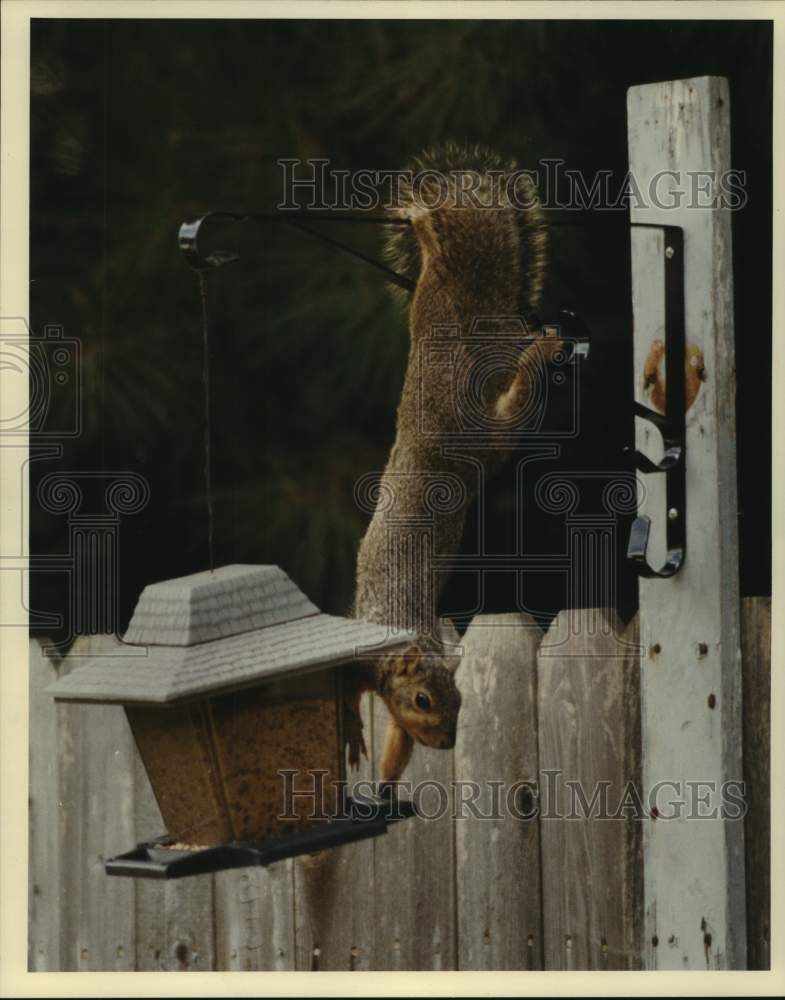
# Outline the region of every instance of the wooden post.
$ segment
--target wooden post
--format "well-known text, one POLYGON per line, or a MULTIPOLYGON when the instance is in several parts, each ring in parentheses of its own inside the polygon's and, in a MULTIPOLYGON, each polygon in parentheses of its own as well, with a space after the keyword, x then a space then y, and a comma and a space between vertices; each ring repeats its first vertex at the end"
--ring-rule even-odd
MULTIPOLYGON (((730 101, 727 81, 713 76, 632 87, 628 95, 628 126, 633 222, 679 226, 684 230, 684 270, 687 355, 697 361, 687 374, 688 398, 697 390, 687 414, 686 469, 686 563, 671 579, 640 580, 640 628, 646 651, 642 663, 643 784, 647 796, 658 782, 669 782, 660 795, 659 816, 646 821, 644 839, 646 966, 661 969, 745 968, 745 927, 743 821, 722 816, 722 783, 742 781, 742 749, 735 443, 735 395, 730 211, 720 205, 722 173, 730 168, 730 101), (683 801, 681 818, 665 818, 676 810, 668 802, 683 801), (708 812, 719 806, 717 818, 687 818, 708 812)), ((658 374, 644 377, 654 341, 663 339, 663 260, 666 249, 660 229, 632 229, 632 273, 636 399, 648 406, 656 405, 658 374)), ((646 511, 659 531, 651 561, 663 558, 655 549, 666 515, 662 474, 646 476, 646 511)), ((656 431, 639 421, 637 447, 657 460, 656 431)))

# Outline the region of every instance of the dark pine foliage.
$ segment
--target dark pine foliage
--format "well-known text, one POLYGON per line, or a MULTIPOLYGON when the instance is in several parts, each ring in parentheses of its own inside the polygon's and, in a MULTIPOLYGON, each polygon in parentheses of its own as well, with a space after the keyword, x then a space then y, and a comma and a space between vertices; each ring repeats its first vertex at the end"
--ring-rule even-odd
MULTIPOLYGON (((33 463, 32 481, 53 470, 136 470, 151 483, 151 504, 121 526, 121 611, 125 621, 144 583, 204 569, 207 560, 198 284, 176 248, 179 223, 208 209, 270 209, 280 199, 279 157, 328 157, 335 168, 397 169, 424 146, 448 139, 485 143, 532 169, 545 157, 590 174, 609 169, 619 185, 626 170, 626 88, 638 82, 711 73, 729 76, 734 114, 734 167, 746 170, 751 202, 734 220, 736 267, 743 586, 748 593, 768 590, 769 430, 771 143, 771 30, 766 22, 284 21, 33 21, 31 60, 31 319, 35 333, 55 322, 83 343, 83 432, 65 445, 62 460, 33 463)), ((212 406, 216 562, 275 562, 283 566, 322 608, 345 613, 351 599, 355 553, 365 523, 351 494, 357 476, 384 466, 408 349, 404 315, 375 273, 276 223, 231 238, 244 257, 210 281, 212 406)), ((542 469, 620 469, 619 451, 632 436, 628 256, 625 241, 610 234, 554 239, 546 297, 552 307, 570 306, 585 315, 594 333, 592 355, 582 380, 581 436, 542 469)), ((512 483, 502 475, 493 493, 487 528, 491 546, 503 549, 515 516, 512 483)), ((64 551, 64 518, 44 514, 32 504, 33 552, 64 551)), ((561 579, 532 579, 525 596, 533 610, 551 615, 565 600, 561 579)), ((533 551, 561 551, 563 527, 533 513, 526 523, 533 551)), ((33 581, 33 608, 65 611, 65 592, 57 575, 41 574, 33 581)), ((509 580, 488 587, 485 610, 512 609, 516 596, 509 580)), ((347 234, 368 254, 379 255, 378 233, 358 229, 347 234)), ((457 586, 448 597, 457 607, 474 599, 457 586)), ((623 576, 623 606, 634 605, 634 586, 623 576)))

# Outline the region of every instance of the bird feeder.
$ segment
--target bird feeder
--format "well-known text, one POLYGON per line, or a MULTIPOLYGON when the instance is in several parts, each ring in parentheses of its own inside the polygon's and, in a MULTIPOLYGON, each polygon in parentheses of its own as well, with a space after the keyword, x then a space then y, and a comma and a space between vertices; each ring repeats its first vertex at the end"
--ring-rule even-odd
POLYGON ((278 566, 232 565, 146 586, 117 654, 96 657, 47 689, 59 701, 123 705, 168 833, 106 863, 107 873, 170 877, 273 861, 384 832, 390 819, 403 818, 409 809, 385 816, 381 804, 365 803, 361 815, 344 796, 345 764, 341 671, 364 649, 375 653, 403 648, 412 640, 408 634, 392 636, 386 627, 323 614, 278 566))

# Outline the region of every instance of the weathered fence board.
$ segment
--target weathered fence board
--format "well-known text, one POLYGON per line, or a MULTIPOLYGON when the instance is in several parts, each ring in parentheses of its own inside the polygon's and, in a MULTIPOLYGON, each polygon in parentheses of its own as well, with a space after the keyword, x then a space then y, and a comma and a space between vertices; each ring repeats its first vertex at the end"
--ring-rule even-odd
MULTIPOLYGON (((659 781, 675 782, 689 799, 690 781, 712 782, 717 797, 724 782, 742 779, 742 740, 735 448, 735 390, 730 211, 718 204, 721 174, 730 167, 729 91, 724 78, 707 77, 631 87, 628 97, 630 168, 644 199, 632 199, 632 222, 681 226, 684 231, 685 318, 688 354, 695 362, 687 382, 697 393, 687 413, 686 457, 686 562, 672 579, 640 580, 641 638, 650 651, 642 673, 642 726, 644 787, 653 788, 659 781), (659 204, 651 196, 655 177, 659 204)), ((719 817, 715 819, 649 821, 644 832, 646 940, 666 943, 647 949, 648 964, 660 969, 743 968, 745 963, 745 920, 743 824, 719 817)), ((658 230, 632 230, 635 387, 638 401, 652 406, 659 379, 647 382, 643 375, 655 340, 663 339, 663 261, 667 246, 658 230)), ((646 476, 646 510, 660 526, 666 516, 661 475, 646 476)), ((640 426, 637 438, 640 449, 650 453, 649 431, 640 426)), ((685 512, 673 509, 667 516, 683 519, 685 512)))
POLYGON ((28 942, 28 971, 46 971, 60 968, 59 916, 61 901, 59 892, 60 866, 58 762, 61 750, 59 743, 58 720, 59 710, 52 698, 43 693, 43 689, 57 678, 58 657, 51 659, 44 655, 38 640, 30 642, 29 704, 30 708, 29 779, 29 854, 28 877, 29 907, 28 942))
POLYGON ((215 969, 214 895, 214 875, 206 875, 201 877, 166 881, 164 885, 164 933, 162 941, 162 954, 165 958, 167 970, 188 971, 210 971, 215 969))
MULTIPOLYGON (((59 708, 61 723, 59 729, 61 890, 64 910, 61 926, 61 961, 64 969, 81 971, 94 970, 133 970, 135 961, 134 883, 130 880, 105 878, 104 858, 127 849, 133 843, 133 741, 122 710, 113 706, 86 707, 79 705, 64 705, 59 708)), ((112 635, 79 637, 67 657, 67 669, 74 669, 80 658, 108 653, 118 642, 112 635)))
MULTIPOLYGON (((136 881, 136 968, 141 971, 163 971, 171 967, 164 951, 165 925, 165 895, 164 884, 158 880, 140 879, 136 881)), ((141 759, 137 752, 134 763, 134 792, 135 828, 133 843, 152 840, 164 833, 165 827, 141 759)))
POLYGON ((457 676, 463 700, 455 757, 455 783, 467 782, 466 790, 458 792, 467 802, 472 794, 469 782, 477 783, 481 791, 471 806, 475 814, 460 806, 455 826, 458 933, 458 969, 543 969, 539 825, 537 818, 524 819, 536 805, 536 784, 538 779, 536 677, 536 654, 543 632, 529 616, 521 614, 477 616, 463 638, 464 656, 457 676))
POLYGON ((635 803, 640 785, 639 730, 639 669, 636 622, 624 629, 614 612, 570 611, 557 615, 543 641, 538 658, 539 760, 542 782, 540 795, 541 819, 542 885, 545 966, 549 969, 634 969, 640 966, 640 920, 641 894, 640 815, 635 803), (597 630, 585 625, 591 619, 597 630))
MULTIPOLYGON (((215 967, 214 875, 164 881, 103 876, 106 882, 133 882, 136 890, 136 968, 145 971, 209 971, 215 967)), ((134 833, 127 839, 125 849, 137 842, 151 840, 166 831, 148 779, 137 753, 133 769, 134 833)), ((88 712, 95 712, 94 706, 85 706, 88 712)), ((92 724, 92 715, 88 715, 88 722, 92 724)))
POLYGON ((215 873, 216 968, 231 971, 293 970, 295 957, 294 900, 294 876, 292 860, 285 860, 266 868, 249 868, 215 873))
MULTIPOLYGON (((366 840, 317 855, 294 860, 296 944, 296 969, 304 971, 347 971, 372 969, 374 900, 374 841, 366 840)), ((368 757, 361 758, 358 770, 348 772, 348 785, 373 778, 373 716, 370 699, 364 698, 361 708, 368 757)))
POLYGON ((771 852, 770 779, 770 736, 771 714, 770 678, 771 664, 771 597, 755 597, 742 600, 741 612, 744 724, 744 777, 748 810, 745 820, 747 902, 748 969, 764 970, 770 968, 770 874, 771 852))
MULTIPOLYGON (((416 803, 428 818, 410 818, 390 827, 387 834, 374 840, 374 968, 382 970, 442 970, 455 968, 455 865, 450 793, 453 776, 453 753, 416 746, 403 780, 411 783, 416 803)), ((374 698, 374 760, 380 759, 389 714, 380 698, 374 698)))

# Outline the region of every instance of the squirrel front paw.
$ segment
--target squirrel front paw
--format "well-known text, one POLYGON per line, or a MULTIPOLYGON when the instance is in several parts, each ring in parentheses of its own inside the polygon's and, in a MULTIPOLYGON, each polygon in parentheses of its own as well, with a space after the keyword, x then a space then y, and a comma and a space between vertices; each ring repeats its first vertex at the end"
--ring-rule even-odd
POLYGON ((380 768, 380 781, 382 787, 397 782, 400 778, 411 756, 413 748, 413 739, 405 730, 392 719, 389 719, 380 768))
POLYGON ((544 332, 523 352, 520 358, 517 372, 508 388, 497 398, 494 408, 495 419, 506 421, 513 421, 527 410, 530 399, 540 378, 540 366, 551 362, 558 353, 564 350, 564 342, 553 329, 545 328, 544 332))

